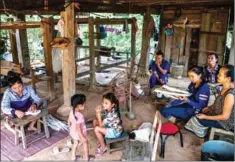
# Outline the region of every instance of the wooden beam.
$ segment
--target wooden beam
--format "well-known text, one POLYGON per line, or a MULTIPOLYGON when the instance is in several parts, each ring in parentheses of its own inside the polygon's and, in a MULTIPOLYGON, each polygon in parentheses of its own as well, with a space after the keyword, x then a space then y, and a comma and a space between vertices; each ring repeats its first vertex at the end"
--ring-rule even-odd
MULTIPOLYGON (((96 39, 96 46, 100 51, 100 46, 101 42, 100 39, 96 39)), ((100 30, 100 26, 99 28, 100 24, 98 23, 96 23, 96 32, 99 36, 100 30)), ((100 67, 101 57, 102 56, 98 55, 97 60, 97 67, 100 67)), ((96 20, 99 20, 101 18, 97 17, 96 20)))
POLYGON ((54 91, 54 79, 53 74, 52 57, 52 49, 50 45, 50 43, 53 39, 53 29, 54 27, 51 22, 53 22, 53 18, 43 20, 49 23, 43 23, 44 31, 43 36, 43 40, 44 54, 45 62, 47 75, 51 78, 48 81, 48 87, 50 100, 53 100, 55 96, 54 91))
MULTIPOLYGON (((81 59, 77 59, 76 62, 80 62, 85 60, 90 59, 90 56, 82 58, 81 59)), ((94 56, 97 57, 99 55, 94 56)))
POLYGON ((95 57, 94 42, 94 20, 91 16, 88 21, 89 29, 89 45, 90 49, 89 47, 90 59, 90 72, 91 70, 90 79, 90 89, 93 89, 95 85, 95 57))
MULTIPOLYGON (((29 69, 30 65, 30 58, 28 44, 27 33, 26 29, 20 29, 22 30, 17 29, 16 31, 16 35, 18 52, 19 62, 23 64, 23 68, 24 67, 29 69)), ((19 14, 18 17, 21 21, 25 21, 25 15, 19 14)))
POLYGON ((204 34, 215 35, 223 35, 223 36, 227 33, 225 32, 216 32, 210 31, 212 32, 204 31, 200 31, 200 34, 204 34))
POLYGON ((72 95, 74 95, 76 91, 75 78, 75 59, 74 36, 75 38, 74 31, 74 24, 75 20, 74 9, 74 3, 71 3, 65 10, 65 19, 64 32, 64 36, 70 40, 70 42, 67 48, 63 50, 62 69, 63 77, 62 75, 63 80, 63 84, 64 100, 64 105, 66 106, 68 106, 63 109, 67 112, 69 108, 68 108, 71 104, 70 100, 72 95))
MULTIPOLYGON (((11 50, 13 61, 15 64, 19 64, 18 52, 17 51, 17 46, 15 32, 17 31, 14 30, 10 30, 12 31, 9 31, 10 42, 11 46, 11 50)), ((13 22, 13 18, 9 18, 8 20, 9 22, 13 22)))
POLYGON ((0 29, 3 30, 9 30, 13 29, 12 30, 16 29, 20 29, 35 28, 40 28, 41 22, 22 22, 18 23, 14 22, 15 23, 1 23, 0 25, 0 29))
MULTIPOLYGON (((128 18, 130 19, 118 18, 104 18, 106 19, 102 18, 102 19, 100 18, 98 19, 94 19, 94 24, 98 25, 99 24, 109 25, 110 24, 123 24, 127 19, 128 24, 132 24, 132 19, 128 18)), ((88 18, 77 18, 76 20, 78 24, 88 24, 88 18)))

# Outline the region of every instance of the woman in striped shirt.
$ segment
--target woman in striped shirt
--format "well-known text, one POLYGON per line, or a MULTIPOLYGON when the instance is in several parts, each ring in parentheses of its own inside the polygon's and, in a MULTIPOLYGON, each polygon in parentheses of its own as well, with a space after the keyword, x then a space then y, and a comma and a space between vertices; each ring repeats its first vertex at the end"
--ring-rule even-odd
MULTIPOLYGON (((15 74, 16 75, 11 76, 10 75, 8 79, 9 83, 9 88, 5 90, 4 94, 2 99, 1 108, 3 112, 4 113, 11 116, 11 117, 15 117, 22 118, 24 115, 25 117, 25 112, 30 111, 34 112, 35 111, 36 111, 38 107, 41 102, 41 100, 32 87, 28 86, 24 86, 21 78, 15 74)), ((37 121, 32 121, 28 128, 29 131, 33 130, 31 131, 37 130, 34 126, 36 122, 37 121)))

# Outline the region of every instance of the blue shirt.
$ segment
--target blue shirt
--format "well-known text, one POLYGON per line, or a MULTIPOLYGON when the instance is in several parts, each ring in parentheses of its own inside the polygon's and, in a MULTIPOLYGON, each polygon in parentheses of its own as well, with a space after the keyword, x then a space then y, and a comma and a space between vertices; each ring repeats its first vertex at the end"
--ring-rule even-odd
MULTIPOLYGON (((195 84, 191 83, 190 84, 188 87, 188 90, 192 95, 188 97, 188 102, 186 103, 192 107, 192 108, 197 110, 197 112, 199 112, 205 107, 209 104, 208 103, 210 95, 210 91, 208 86, 207 83, 203 82, 198 88, 195 88, 195 84)), ((173 100, 175 101, 171 102, 171 106, 172 106, 184 103, 182 100, 173 100)))
MULTIPOLYGON (((156 71, 159 77, 159 79, 161 79, 165 81, 167 81, 168 77, 168 73, 164 74, 161 73, 158 67, 155 62, 154 60, 152 63, 152 72, 155 71, 156 71)), ((163 59, 161 65, 160 66, 163 70, 167 70, 168 72, 169 68, 169 62, 167 60, 163 59)))
POLYGON ((24 111, 24 112, 28 110, 32 104, 36 104, 39 105, 41 101, 41 100, 38 95, 37 95, 32 87, 28 86, 23 86, 23 93, 21 97, 20 97, 14 92, 13 92, 11 88, 6 89, 3 96, 1 106, 2 111, 7 114, 12 114, 10 115, 15 116, 15 110, 19 110, 24 111))

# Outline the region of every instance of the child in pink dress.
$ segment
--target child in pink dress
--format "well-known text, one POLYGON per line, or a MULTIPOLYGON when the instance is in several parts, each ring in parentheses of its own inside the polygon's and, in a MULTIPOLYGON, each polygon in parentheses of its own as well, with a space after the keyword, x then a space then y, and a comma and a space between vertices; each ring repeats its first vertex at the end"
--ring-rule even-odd
POLYGON ((82 113, 82 112, 85 108, 85 106, 86 98, 84 94, 75 94, 71 99, 71 104, 73 108, 70 113, 69 115, 68 124, 70 132, 70 136, 72 137, 74 142, 72 148, 72 156, 71 160, 76 160, 76 150, 79 142, 83 145, 84 153, 84 159, 88 161, 91 160, 91 156, 89 156, 88 145, 87 134, 84 116, 82 113))

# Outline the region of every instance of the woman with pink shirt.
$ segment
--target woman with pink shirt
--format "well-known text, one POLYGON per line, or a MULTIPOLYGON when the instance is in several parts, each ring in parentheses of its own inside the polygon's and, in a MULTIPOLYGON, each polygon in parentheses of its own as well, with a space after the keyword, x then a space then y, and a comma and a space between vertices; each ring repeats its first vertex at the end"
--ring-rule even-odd
POLYGON ((75 94, 71 99, 71 104, 73 108, 70 113, 69 115, 68 124, 70 131, 70 135, 73 139, 74 142, 72 148, 72 156, 71 160, 77 160, 76 154, 76 150, 79 142, 83 145, 84 153, 84 160, 90 161, 93 160, 91 155, 90 157, 89 155, 88 144, 86 127, 85 122, 84 116, 82 113, 82 112, 85 108, 86 96, 83 94, 75 94))

